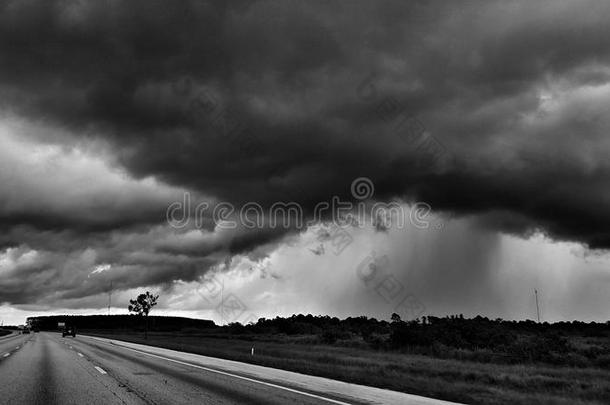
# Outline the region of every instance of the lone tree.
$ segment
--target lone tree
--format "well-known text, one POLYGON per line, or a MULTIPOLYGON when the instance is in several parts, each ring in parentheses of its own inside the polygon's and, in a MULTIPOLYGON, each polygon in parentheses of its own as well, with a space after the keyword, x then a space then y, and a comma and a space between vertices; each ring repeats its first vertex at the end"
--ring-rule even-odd
POLYGON ((129 312, 134 312, 140 315, 144 315, 145 319, 145 339, 147 339, 148 325, 148 317, 149 313, 152 309, 157 303, 158 295, 152 295, 147 290, 145 294, 141 294, 134 300, 130 300, 130 303, 128 307, 129 312))

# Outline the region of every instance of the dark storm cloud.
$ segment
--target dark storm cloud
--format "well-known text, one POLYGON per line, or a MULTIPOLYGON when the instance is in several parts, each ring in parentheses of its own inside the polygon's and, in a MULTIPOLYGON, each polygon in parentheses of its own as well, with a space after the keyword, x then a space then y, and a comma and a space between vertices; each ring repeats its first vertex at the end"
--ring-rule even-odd
POLYGON ((155 252, 154 245, 156 240, 170 237, 170 231, 157 227, 145 232, 122 233, 118 231, 110 235, 93 235, 83 238, 78 235, 62 234, 47 234, 42 238, 30 230, 21 229, 16 233, 22 241, 29 242, 37 247, 33 250, 29 244, 10 247, 4 251, 0 287, 0 301, 16 304, 36 303, 69 305, 69 300, 81 297, 92 296, 106 292, 111 280, 116 291, 145 286, 170 286, 173 281, 194 281, 216 264, 222 261, 228 254, 221 243, 210 242, 210 251, 205 255, 190 255, 155 252), (108 266, 108 270, 98 271, 99 265, 108 266), (51 236, 56 241, 49 241, 51 236))
MULTIPOLYGON (((32 139, 62 145, 96 139, 108 144, 115 163, 136 179, 153 177, 167 185, 238 204, 251 200, 266 205, 278 200, 297 200, 309 213, 315 203, 337 195, 348 199, 351 180, 364 175, 374 181, 377 199, 423 200, 443 212, 477 216, 483 226, 524 235, 538 228, 556 238, 579 241, 596 248, 610 247, 608 132, 610 29, 606 21, 610 6, 604 1, 528 2, 349 2, 250 2, 228 5, 223 2, 163 2, 5 1, 0 6, 0 105, 3 113, 62 129, 66 136, 29 135, 32 139), (396 124, 406 116, 416 116, 419 127, 442 153, 432 157, 396 124)), ((51 229, 70 240, 61 243, 74 248, 73 233, 94 231, 108 244, 116 234, 128 235, 128 227, 151 227, 164 222, 161 199, 148 203, 136 198, 132 204, 114 205, 115 210, 100 210, 106 217, 95 216, 95 205, 67 208, 0 210, 2 227, 51 229)), ((244 252, 282 238, 282 231, 245 231, 211 242, 151 239, 150 258, 166 257, 147 277, 131 276, 144 284, 174 279, 176 261, 188 256, 214 263, 217 255, 244 252)), ((191 281, 204 269, 184 262, 179 276, 191 281)), ((1 244, 19 247, 26 236, 14 231, 1 244)))

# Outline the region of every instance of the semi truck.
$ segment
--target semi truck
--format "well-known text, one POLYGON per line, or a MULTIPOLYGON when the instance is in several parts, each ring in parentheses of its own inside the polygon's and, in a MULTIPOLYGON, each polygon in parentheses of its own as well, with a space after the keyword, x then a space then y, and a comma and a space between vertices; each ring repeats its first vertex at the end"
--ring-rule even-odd
POLYGON ((58 322, 58 328, 62 333, 62 337, 70 336, 75 337, 76 335, 76 331, 74 326, 72 325, 66 325, 66 322, 58 322))

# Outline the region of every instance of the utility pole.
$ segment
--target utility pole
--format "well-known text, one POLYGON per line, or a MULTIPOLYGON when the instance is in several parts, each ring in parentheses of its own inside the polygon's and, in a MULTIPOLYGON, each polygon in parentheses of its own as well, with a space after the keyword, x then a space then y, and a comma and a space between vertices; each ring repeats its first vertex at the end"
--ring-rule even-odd
POLYGON ((539 324, 540 322, 540 313, 539 309, 538 294, 536 288, 535 291, 535 298, 536 302, 537 316, 537 320, 539 324))
POLYGON ((110 283, 109 297, 108 302, 108 315, 110 315, 111 302, 112 288, 112 280, 110 283))
MULTIPOLYGON (((221 316, 221 326, 225 325, 224 324, 224 312, 225 308, 224 297, 224 288, 225 274, 226 273, 222 273, 221 284, 221 300, 219 308, 220 308, 221 316)), ((231 256, 227 256, 224 261, 224 268, 225 272, 230 268, 231 260, 231 256)))
POLYGON ((221 322, 221 326, 225 325, 224 324, 224 301, 223 297, 224 287, 224 276, 222 277, 221 288, 221 301, 220 306, 221 322))

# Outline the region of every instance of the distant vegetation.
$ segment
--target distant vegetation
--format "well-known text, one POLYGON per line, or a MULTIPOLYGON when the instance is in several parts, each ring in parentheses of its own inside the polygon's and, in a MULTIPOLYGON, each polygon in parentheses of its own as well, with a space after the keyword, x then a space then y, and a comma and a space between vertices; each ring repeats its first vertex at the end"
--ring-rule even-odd
POLYGON ((445 317, 426 316, 412 321, 402 321, 395 313, 391 322, 364 317, 347 318, 343 320, 327 316, 295 315, 289 318, 261 319, 255 324, 245 326, 235 323, 222 328, 224 332, 233 335, 308 335, 314 338, 306 342, 348 346, 367 346, 375 350, 398 351, 429 355, 437 357, 510 364, 538 362, 557 365, 580 366, 595 366, 610 369, 610 323, 578 322, 537 323, 532 321, 506 321, 499 319, 493 320, 479 316, 467 320, 462 315, 445 317))
MULTIPOLYGON (((140 321, 139 315, 54 315, 52 316, 40 316, 27 318, 28 322, 35 324, 42 330, 57 331, 58 322, 64 322, 77 328, 77 331, 85 329, 144 331, 144 326, 140 321)), ((180 317, 162 316, 150 316, 150 324, 152 329, 158 331, 179 331, 185 328, 204 329, 214 328, 216 326, 213 321, 180 317)))
MULTIPOLYGON (((254 324, 244 325, 233 323, 222 327, 215 325, 213 321, 176 317, 150 316, 150 330, 158 332, 174 332, 191 333, 220 338, 238 338, 246 340, 269 340, 308 344, 320 344, 363 348, 384 351, 395 351, 446 358, 484 362, 513 364, 524 363, 540 363, 581 367, 598 367, 610 369, 610 323, 578 322, 537 323, 532 321, 506 321, 499 319, 493 320, 478 316, 469 320, 461 316, 438 317, 427 316, 411 321, 402 321, 395 313, 390 322, 362 316, 343 319, 328 316, 296 315, 286 318, 260 319, 254 324)), ((66 322, 74 325, 77 329, 104 330, 143 331, 145 327, 136 315, 51 316, 29 318, 44 330, 57 330, 57 322, 66 322)))

